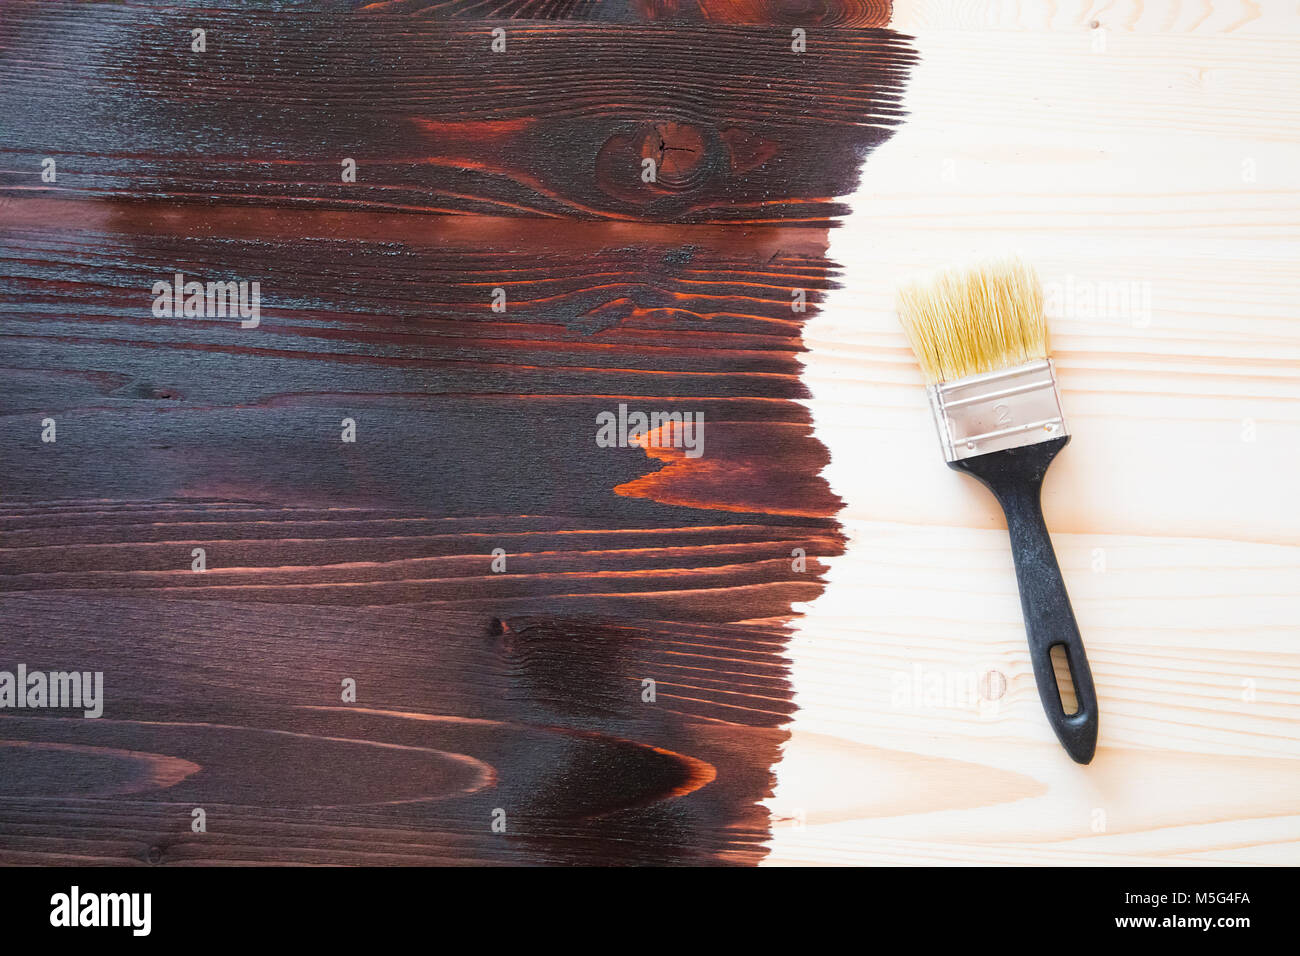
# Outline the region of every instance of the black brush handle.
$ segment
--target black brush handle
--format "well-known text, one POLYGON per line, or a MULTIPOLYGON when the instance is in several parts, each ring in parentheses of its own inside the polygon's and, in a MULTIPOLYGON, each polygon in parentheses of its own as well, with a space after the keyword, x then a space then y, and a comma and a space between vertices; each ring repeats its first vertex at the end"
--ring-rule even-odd
POLYGON ((1090 763, 1095 751, 1099 719, 1094 684, 1086 654, 1041 509, 1041 487, 1048 466, 1070 437, 1064 436, 1031 445, 989 453, 950 463, 951 468, 971 474, 992 491, 1005 513, 1014 558, 1030 652, 1040 698, 1057 737, 1071 757, 1080 764, 1090 763), (1052 647, 1064 644, 1079 709, 1072 715, 1065 714, 1051 658, 1052 647))

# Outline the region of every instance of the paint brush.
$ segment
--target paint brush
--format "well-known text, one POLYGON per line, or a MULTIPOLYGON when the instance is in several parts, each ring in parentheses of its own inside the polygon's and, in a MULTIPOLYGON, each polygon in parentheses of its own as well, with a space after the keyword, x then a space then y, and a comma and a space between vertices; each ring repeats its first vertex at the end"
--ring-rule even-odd
POLYGON ((1006 515, 1034 674, 1046 714, 1060 742, 1075 761, 1086 765, 1093 757, 1098 729, 1098 709, 1090 668, 1041 509, 1041 487, 1048 466, 1069 440, 1061 409, 1054 367, 1050 359, 1041 285, 1033 269, 1016 258, 1006 258, 948 270, 899 289, 898 314, 927 381, 927 391, 948 466, 972 475, 992 491, 1006 515), (1077 711, 1065 713, 1052 661, 1052 650, 1063 647, 1077 702, 1077 711))

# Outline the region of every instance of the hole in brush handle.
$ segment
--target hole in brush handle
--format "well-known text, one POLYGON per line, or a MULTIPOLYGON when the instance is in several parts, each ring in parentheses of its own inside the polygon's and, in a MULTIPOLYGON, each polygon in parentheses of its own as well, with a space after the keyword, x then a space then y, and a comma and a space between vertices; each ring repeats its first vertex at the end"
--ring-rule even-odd
POLYGON ((1049 649, 1052 667, 1055 676, 1062 713, 1068 717, 1079 713, 1079 704, 1074 677, 1070 663, 1067 645, 1063 643, 1055 643, 1049 649))

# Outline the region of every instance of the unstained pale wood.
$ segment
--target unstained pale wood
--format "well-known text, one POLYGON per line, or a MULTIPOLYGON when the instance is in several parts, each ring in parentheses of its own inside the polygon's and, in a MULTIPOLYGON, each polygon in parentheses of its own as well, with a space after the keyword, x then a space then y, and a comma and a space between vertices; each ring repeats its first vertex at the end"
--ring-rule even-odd
POLYGON ((1300 178, 1300 77, 1294 7, 1277 3, 963 4, 898 2, 893 25, 915 35, 920 59, 906 91, 907 124, 867 160, 852 212, 829 250, 845 267, 844 283, 805 333, 815 432, 832 454, 826 477, 846 502, 847 553, 831 560, 827 591, 807 607, 790 650, 798 710, 779 766, 771 863, 1292 864, 1300 858, 1300 528, 1294 493, 1300 462, 1300 178), (1095 675, 1101 710, 1100 748, 1091 766, 1073 765, 1044 721, 1029 664, 1001 512, 981 487, 944 467, 916 368, 892 311, 892 290, 904 275, 949 261, 1013 248, 1036 263, 1054 300, 1050 325, 1072 438, 1047 477, 1045 508, 1095 675))

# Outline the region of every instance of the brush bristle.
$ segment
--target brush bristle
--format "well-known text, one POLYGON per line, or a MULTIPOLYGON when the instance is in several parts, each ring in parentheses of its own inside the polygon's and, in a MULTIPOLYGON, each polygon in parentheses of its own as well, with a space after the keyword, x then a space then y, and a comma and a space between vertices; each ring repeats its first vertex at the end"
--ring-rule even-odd
POLYGON ((928 383, 946 382, 1047 357, 1048 345, 1041 284, 1033 268, 1015 257, 980 262, 970 267, 948 269, 927 280, 914 282, 899 289, 897 306, 900 319, 928 383))

